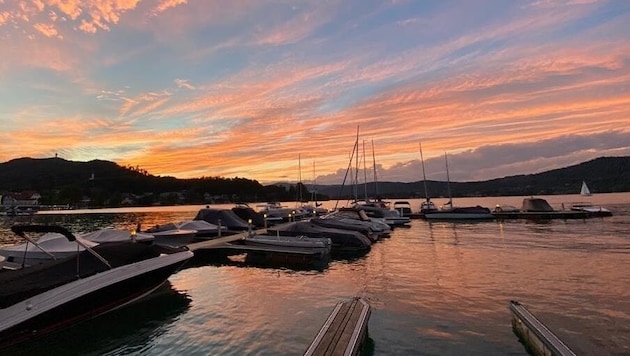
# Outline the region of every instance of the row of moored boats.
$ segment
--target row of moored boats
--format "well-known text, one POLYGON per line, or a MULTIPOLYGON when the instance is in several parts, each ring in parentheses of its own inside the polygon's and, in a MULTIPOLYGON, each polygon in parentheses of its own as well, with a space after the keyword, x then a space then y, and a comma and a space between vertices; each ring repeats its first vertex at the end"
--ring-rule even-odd
POLYGON ((395 211, 367 205, 340 209, 330 212, 315 209, 305 216, 268 220, 266 215, 243 204, 230 209, 213 209, 209 207, 200 210, 192 220, 170 223, 142 230, 140 225, 131 230, 108 228, 76 234, 58 225, 14 225, 10 229, 25 242, 0 248, 0 316, 0 349, 98 315, 134 301, 152 292, 195 256, 186 246, 197 241, 215 238, 235 233, 249 231, 238 243, 252 247, 263 246, 270 249, 319 249, 322 255, 354 255, 366 253, 377 240, 390 236, 393 227, 409 224, 410 220, 395 211))

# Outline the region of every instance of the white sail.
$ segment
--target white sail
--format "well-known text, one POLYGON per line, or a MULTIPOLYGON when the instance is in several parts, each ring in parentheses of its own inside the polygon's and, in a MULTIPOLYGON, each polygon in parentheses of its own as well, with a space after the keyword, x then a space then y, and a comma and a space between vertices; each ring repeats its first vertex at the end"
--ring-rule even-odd
POLYGON ((591 193, 588 187, 585 182, 584 180, 582 183, 581 190, 580 194, 583 196, 590 196, 591 194, 591 193))

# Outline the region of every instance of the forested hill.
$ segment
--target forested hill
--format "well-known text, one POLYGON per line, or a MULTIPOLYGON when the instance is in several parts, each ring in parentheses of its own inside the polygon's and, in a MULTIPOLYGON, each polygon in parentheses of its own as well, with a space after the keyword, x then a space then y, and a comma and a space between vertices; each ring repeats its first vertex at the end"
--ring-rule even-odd
MULTIPOLYGON (((60 158, 34 159, 30 158, 20 158, 0 164, 0 195, 7 192, 36 191, 42 195, 42 202, 75 204, 87 198, 93 206, 116 206, 126 194, 142 195, 144 200, 137 200, 140 205, 163 203, 199 203, 218 202, 215 198, 225 201, 292 201, 297 197, 298 186, 262 185, 257 181, 245 178, 204 177, 191 179, 181 179, 151 175, 138 167, 124 167, 112 162, 100 160, 85 162, 68 161, 60 158), (168 192, 177 192, 178 197, 171 197, 169 201, 163 201, 165 197, 156 198, 168 192)), ((602 157, 573 166, 535 174, 513 176, 478 182, 451 182, 452 196, 496 196, 527 195, 570 194, 579 192, 582 180, 586 181, 593 193, 630 192, 630 157, 602 157)), ((424 196, 424 186, 422 180, 411 183, 389 182, 378 182, 378 194, 384 198, 408 198, 424 196)), ((352 187, 335 185, 316 186, 319 200, 352 197, 352 187)), ((427 181, 428 191, 432 197, 447 196, 447 183, 438 181, 427 181)), ((306 191, 314 188, 310 185, 299 187, 304 197, 309 197, 306 191)), ((366 185, 371 197, 376 190, 372 181, 366 185)))
MULTIPOLYGON (((516 196, 537 195, 576 194, 580 192, 582 180, 586 181, 592 193, 625 192, 630 192, 630 157, 602 157, 572 166, 535 174, 518 175, 478 182, 451 182, 450 186, 453 196, 516 196)), ((423 180, 411 183, 389 182, 378 182, 376 188, 374 183, 367 183, 368 195, 373 196, 377 187, 380 197, 387 198, 425 197, 423 180)), ((349 198, 352 193, 351 187, 331 186, 317 186, 318 192, 333 197, 349 198)), ((430 197, 448 197, 447 182, 433 181, 427 180, 427 187, 430 197)), ((360 197, 364 194, 365 187, 358 188, 360 197)))
POLYGON ((176 203, 205 203, 231 201, 275 200, 279 201, 294 200, 296 196, 294 187, 288 190, 277 186, 263 186, 257 181, 244 178, 203 177, 190 179, 181 179, 151 175, 146 171, 137 167, 124 167, 110 161, 94 160, 87 162, 78 162, 57 158, 36 159, 28 158, 19 158, 0 164, 0 195, 9 192, 34 191, 41 193, 43 204, 69 204, 74 205, 82 201, 89 201, 90 206, 116 206, 126 196, 133 195, 140 205, 176 203), (163 195, 168 193, 178 193, 166 198, 163 195))

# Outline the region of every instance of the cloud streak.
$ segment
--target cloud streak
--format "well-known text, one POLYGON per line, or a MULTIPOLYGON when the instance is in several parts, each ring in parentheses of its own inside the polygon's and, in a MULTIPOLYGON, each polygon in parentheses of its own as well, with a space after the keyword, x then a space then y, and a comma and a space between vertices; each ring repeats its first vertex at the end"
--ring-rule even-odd
POLYGON ((630 5, 604 2, 536 1, 526 5, 488 1, 489 14, 475 6, 446 1, 436 5, 412 2, 368 3, 307 1, 293 4, 282 1, 256 2, 241 0, 228 3, 196 0, 78 1, 25 1, 23 7, 0 3, 0 37, 8 39, 7 54, 0 59, 0 162, 21 156, 46 157, 58 152, 69 160, 106 159, 143 168, 154 174, 182 177, 215 176, 241 176, 268 182, 298 179, 298 156, 317 165, 318 183, 340 183, 359 129, 361 146, 373 143, 382 180, 419 181, 418 142, 422 142, 431 177, 440 174, 444 151, 449 152, 452 178, 463 181, 487 179, 513 174, 532 173, 605 155, 628 155, 630 127, 630 48, 626 20, 630 5))

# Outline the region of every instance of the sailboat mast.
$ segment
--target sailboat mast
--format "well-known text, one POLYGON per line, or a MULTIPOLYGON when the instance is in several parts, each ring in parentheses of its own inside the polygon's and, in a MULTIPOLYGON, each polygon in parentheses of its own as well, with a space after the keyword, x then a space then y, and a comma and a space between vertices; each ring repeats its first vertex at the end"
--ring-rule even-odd
POLYGON ((315 166, 315 162, 313 159, 313 193, 311 198, 315 203, 315 207, 319 206, 318 205, 317 202, 317 192, 315 166))
MULTIPOLYGON (((352 160, 356 151, 357 155, 358 153, 358 141, 359 125, 357 125, 357 140, 356 140, 350 157, 348 166, 341 186, 340 189, 338 196, 341 197, 343 192, 348 175, 348 173, 352 174, 352 160)), ((339 203, 339 199, 338 199, 335 204, 334 210, 336 210, 339 203)))
POLYGON ((425 198, 428 202, 429 198, 427 186, 425 170, 424 162, 423 158, 423 154, 421 144, 421 142, 419 142, 419 148, 421 160, 422 170, 423 175, 423 179, 425 194, 425 198))
POLYGON ((375 186, 375 198, 379 198, 378 185, 377 172, 375 160, 374 145, 373 139, 372 141, 372 147, 373 165, 373 171, 375 186))
POLYGON ((365 144, 365 140, 363 140, 363 161, 364 181, 364 198, 366 203, 368 202, 367 183, 367 172, 366 163, 365 144))
POLYGON ((447 176, 447 188, 449 199, 449 203, 452 207, 452 197, 450 187, 450 181, 448 165, 447 154, 445 151, 446 172, 447 176))
POLYGON ((354 189, 354 199, 356 203, 358 200, 358 188, 359 180, 358 182, 359 170, 359 149, 358 145, 359 137, 359 131, 357 127, 356 145, 357 149, 357 150, 355 158, 355 173, 354 178, 355 176, 354 189))
POLYGON ((301 168, 301 157, 299 153, 298 155, 298 201, 301 202, 302 200, 302 187, 301 168))

